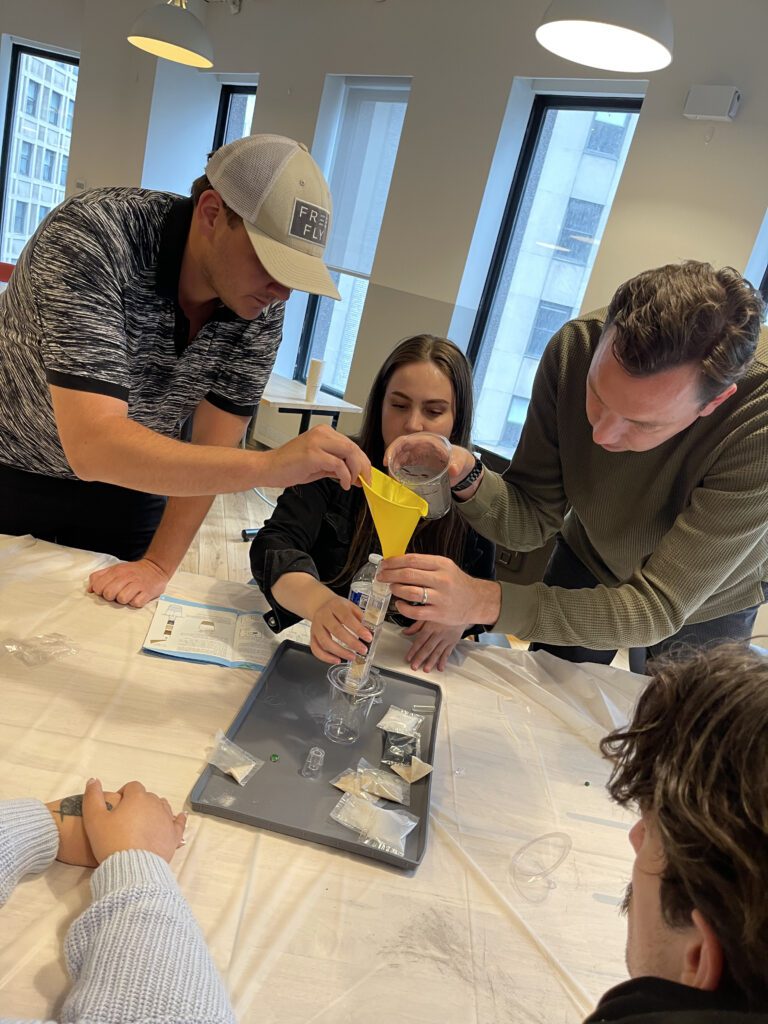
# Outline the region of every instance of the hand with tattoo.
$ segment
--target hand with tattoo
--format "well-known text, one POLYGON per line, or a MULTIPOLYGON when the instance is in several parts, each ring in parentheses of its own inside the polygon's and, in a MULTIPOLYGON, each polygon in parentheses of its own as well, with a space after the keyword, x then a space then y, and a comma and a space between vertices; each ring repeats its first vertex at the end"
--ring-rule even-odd
MULTIPOLYGON (((87 867, 95 867, 99 864, 93 853, 85 828, 83 817, 83 793, 59 799, 46 804, 57 826, 59 833, 59 846, 56 859, 68 864, 87 867)), ((106 793, 105 798, 106 808, 111 811, 119 804, 122 798, 121 793, 106 793)))
POLYGON ((89 779, 83 799, 83 820, 94 857, 99 864, 114 853, 129 850, 142 850, 157 854, 169 863, 175 851, 183 842, 186 814, 174 814, 168 801, 146 790, 140 782, 132 781, 123 786, 117 795, 119 799, 110 814, 107 796, 111 800, 114 794, 104 794, 99 779, 89 779))

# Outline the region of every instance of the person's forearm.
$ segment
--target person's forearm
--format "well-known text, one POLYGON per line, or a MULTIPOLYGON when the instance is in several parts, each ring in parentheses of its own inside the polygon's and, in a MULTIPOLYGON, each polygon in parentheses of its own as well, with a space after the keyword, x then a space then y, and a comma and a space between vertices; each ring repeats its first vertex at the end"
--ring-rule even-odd
POLYGON ((544 545, 549 538, 557 532, 563 523, 564 503, 559 493, 556 501, 544 501, 496 473, 484 469, 473 492, 468 490, 468 496, 454 505, 465 520, 477 533, 509 549, 523 551, 534 550, 544 545))
POLYGON ((160 523, 148 548, 144 557, 156 564, 170 577, 176 570, 186 554, 213 502, 214 498, 209 496, 183 498, 177 497, 169 498, 160 523))
MULTIPOLYGON (((214 500, 212 496, 204 495, 199 497, 169 497, 163 516, 145 556, 170 576, 176 571, 198 531, 214 500)), ((233 448, 239 445, 248 424, 248 419, 225 414, 205 401, 196 408, 192 423, 192 443, 199 446, 217 446, 233 448)))
POLYGON ((686 615, 678 608, 673 608, 639 577, 637 586, 628 582, 614 587, 599 585, 593 588, 568 589, 539 583, 523 585, 504 582, 501 586, 501 607, 496 628, 497 632, 514 634, 519 640, 556 645, 581 646, 596 650, 650 646, 674 634, 682 625, 686 615))
POLYGON ((85 480, 96 480, 150 493, 181 497, 212 495, 242 491, 259 485, 270 486, 270 468, 276 457, 276 452, 262 452, 199 444, 189 444, 160 435, 127 418, 111 415, 94 424, 88 438, 80 444, 76 455, 66 452, 76 476, 85 480))
POLYGON ((108 857, 95 872, 91 881, 94 903, 74 922, 67 936, 65 950, 69 971, 75 983, 62 1009, 62 1021, 97 1020, 107 1024, 148 1020, 182 1020, 205 1024, 234 1024, 234 1014, 201 933, 165 862, 155 854, 131 849, 108 857))
POLYGON ((310 574, 299 572, 289 572, 280 577, 272 586, 272 594, 279 604, 288 611, 304 619, 311 621, 318 607, 335 596, 333 591, 310 574))

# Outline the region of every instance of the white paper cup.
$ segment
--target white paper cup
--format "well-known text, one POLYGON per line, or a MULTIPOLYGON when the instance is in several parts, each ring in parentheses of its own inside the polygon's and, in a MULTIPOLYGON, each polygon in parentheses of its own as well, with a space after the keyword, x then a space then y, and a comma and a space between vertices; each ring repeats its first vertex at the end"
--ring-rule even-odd
POLYGON ((307 375, 306 386, 306 399, 313 402, 316 398, 321 385, 324 367, 324 361, 317 359, 311 359, 307 375))

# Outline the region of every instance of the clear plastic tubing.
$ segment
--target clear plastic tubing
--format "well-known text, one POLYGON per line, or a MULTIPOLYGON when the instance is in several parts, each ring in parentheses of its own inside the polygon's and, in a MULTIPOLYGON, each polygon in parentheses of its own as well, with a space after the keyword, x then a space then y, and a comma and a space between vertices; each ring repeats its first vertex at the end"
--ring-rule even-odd
POLYGON ((370 595, 364 612, 363 623, 372 634, 373 638, 365 655, 357 655, 350 665, 347 678, 350 683, 359 687, 365 683, 370 672, 376 647, 386 615, 391 597, 391 592, 389 584, 381 582, 376 578, 372 583, 370 595))

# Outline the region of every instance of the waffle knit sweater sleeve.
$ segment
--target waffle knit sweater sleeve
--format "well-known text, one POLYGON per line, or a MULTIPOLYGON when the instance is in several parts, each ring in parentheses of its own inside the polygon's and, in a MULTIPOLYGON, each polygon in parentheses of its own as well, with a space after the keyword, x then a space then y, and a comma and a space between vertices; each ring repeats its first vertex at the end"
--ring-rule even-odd
POLYGON ((475 496, 457 506, 474 530, 511 549, 532 551, 560 529, 567 544, 601 583, 593 589, 568 590, 554 585, 502 583, 502 609, 495 628, 526 640, 603 649, 651 645, 677 632, 687 622, 703 622, 762 603, 761 581, 768 577, 768 338, 763 330, 755 360, 734 394, 710 415, 696 419, 688 428, 646 452, 608 452, 593 442, 585 408, 587 373, 603 328, 604 310, 566 324, 548 345, 539 367, 522 436, 509 470, 502 476, 486 471, 475 496))
MULTIPOLYGON (((199 928, 164 859, 144 851, 126 851, 112 855, 95 870, 90 881, 94 903, 72 924, 65 941, 66 962, 73 984, 60 1014, 60 1022, 97 1021, 101 1024, 234 1024, 234 1015, 199 928)), ((43 871, 54 859, 58 845, 58 832, 48 809, 37 800, 0 801, 0 902, 6 902, 17 882, 27 873, 43 871)), ((2 1019, 0 1024, 31 1024, 2 1019)))

